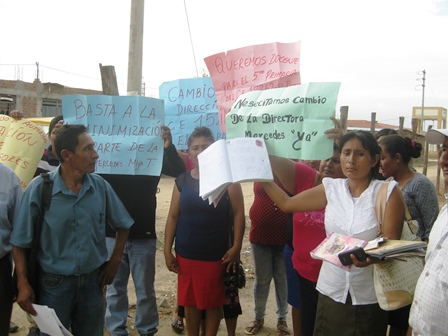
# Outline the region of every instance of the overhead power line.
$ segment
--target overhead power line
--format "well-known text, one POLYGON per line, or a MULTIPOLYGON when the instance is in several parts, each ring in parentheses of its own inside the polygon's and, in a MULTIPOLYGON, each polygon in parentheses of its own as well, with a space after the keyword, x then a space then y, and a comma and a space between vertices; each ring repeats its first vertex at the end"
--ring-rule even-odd
POLYGON ((184 0, 184 4, 185 12, 187 23, 189 34, 190 40, 193 56, 195 67, 196 72, 196 76, 199 77, 199 75, 196 60, 195 54, 192 37, 189 21, 188 13, 187 12, 186 1, 184 0))

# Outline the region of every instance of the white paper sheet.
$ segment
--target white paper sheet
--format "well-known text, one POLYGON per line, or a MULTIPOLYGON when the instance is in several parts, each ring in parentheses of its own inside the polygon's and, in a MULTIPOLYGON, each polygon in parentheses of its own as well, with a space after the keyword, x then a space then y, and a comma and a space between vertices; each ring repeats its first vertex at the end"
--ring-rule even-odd
POLYGON ((39 328, 41 332, 48 334, 52 336, 73 336, 62 324, 57 316, 54 309, 42 305, 32 304, 38 315, 32 317, 36 323, 39 328))

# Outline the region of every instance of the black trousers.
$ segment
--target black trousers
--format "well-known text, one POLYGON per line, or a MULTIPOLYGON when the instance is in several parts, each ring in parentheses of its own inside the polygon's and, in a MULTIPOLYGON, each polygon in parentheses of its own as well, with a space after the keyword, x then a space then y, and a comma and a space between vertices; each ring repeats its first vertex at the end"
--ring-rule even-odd
POLYGON ((314 331, 314 330, 319 293, 316 288, 316 283, 302 277, 296 271, 296 275, 297 275, 299 279, 301 306, 300 310, 301 322, 301 332, 303 336, 312 336, 314 331))
POLYGON ((10 259, 10 255, 9 254, 0 259, 0 336, 8 336, 9 332, 9 327, 12 310, 13 300, 12 275, 12 267, 10 259))

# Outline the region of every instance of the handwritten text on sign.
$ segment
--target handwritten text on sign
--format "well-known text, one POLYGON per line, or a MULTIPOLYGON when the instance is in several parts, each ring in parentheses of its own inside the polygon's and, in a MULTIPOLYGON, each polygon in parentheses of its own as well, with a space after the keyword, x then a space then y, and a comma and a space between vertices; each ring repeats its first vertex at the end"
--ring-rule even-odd
POLYGON ((203 126, 210 128, 216 140, 225 138, 225 134, 221 130, 219 126, 218 110, 214 87, 209 77, 201 77, 203 78, 181 79, 163 83, 159 89, 159 97, 164 100, 165 112, 165 123, 171 130, 173 142, 177 149, 187 149, 187 141, 189 136, 196 127, 203 126))
POLYGON ((109 174, 146 175, 160 176, 164 152, 161 127, 164 123, 164 109, 162 100, 151 98, 135 96, 108 96, 96 95, 92 96, 78 95, 70 95, 62 97, 64 122, 70 124, 83 124, 88 127, 88 131, 95 143, 95 148, 99 155, 96 168, 96 173, 109 174))
POLYGON ((335 116, 335 109, 340 83, 309 83, 290 87, 261 91, 253 91, 240 96, 226 117, 227 138, 231 139, 238 137, 260 137, 265 140, 269 154, 296 159, 327 159, 333 154, 333 140, 327 139, 324 131, 335 127, 330 118, 335 116))
POLYGON ((47 141, 47 137, 40 127, 25 119, 17 120, 5 115, 0 115, 0 162, 8 166, 15 171, 19 178, 23 190, 32 179, 43 153, 47 141))
POLYGON ((273 43, 251 46, 228 51, 227 53, 221 53, 210 56, 204 59, 213 82, 216 91, 221 127, 225 132, 224 118, 237 98, 246 92, 286 87, 300 84, 300 42, 294 43, 273 43))

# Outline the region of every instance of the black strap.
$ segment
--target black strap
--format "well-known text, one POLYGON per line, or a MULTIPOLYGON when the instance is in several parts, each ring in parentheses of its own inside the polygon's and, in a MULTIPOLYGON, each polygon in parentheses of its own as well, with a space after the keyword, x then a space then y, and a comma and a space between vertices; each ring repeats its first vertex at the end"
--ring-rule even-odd
POLYGON ((41 206, 39 214, 35 223, 33 239, 31 248, 29 252, 28 259, 28 279, 30 284, 35 291, 35 295, 38 282, 38 277, 37 279, 38 271, 37 256, 40 243, 40 239, 45 211, 49 209, 50 207, 52 195, 53 182, 50 178, 48 173, 41 173, 40 175, 44 180, 42 187, 41 206))
POLYGON ((230 226, 229 233, 229 241, 230 247, 232 247, 234 243, 234 215, 229 195, 227 196, 229 211, 229 228, 230 226))
POLYGON ((41 173, 40 175, 44 180, 42 192, 41 207, 41 211, 49 210, 52 196, 53 180, 50 179, 50 177, 48 173, 41 173))
POLYGON ((42 187, 41 201, 41 205, 39 214, 35 224, 34 231, 32 250, 37 248, 40 242, 40 238, 45 211, 49 210, 51 202, 53 182, 50 178, 48 173, 41 173, 40 175, 44 180, 42 187))

